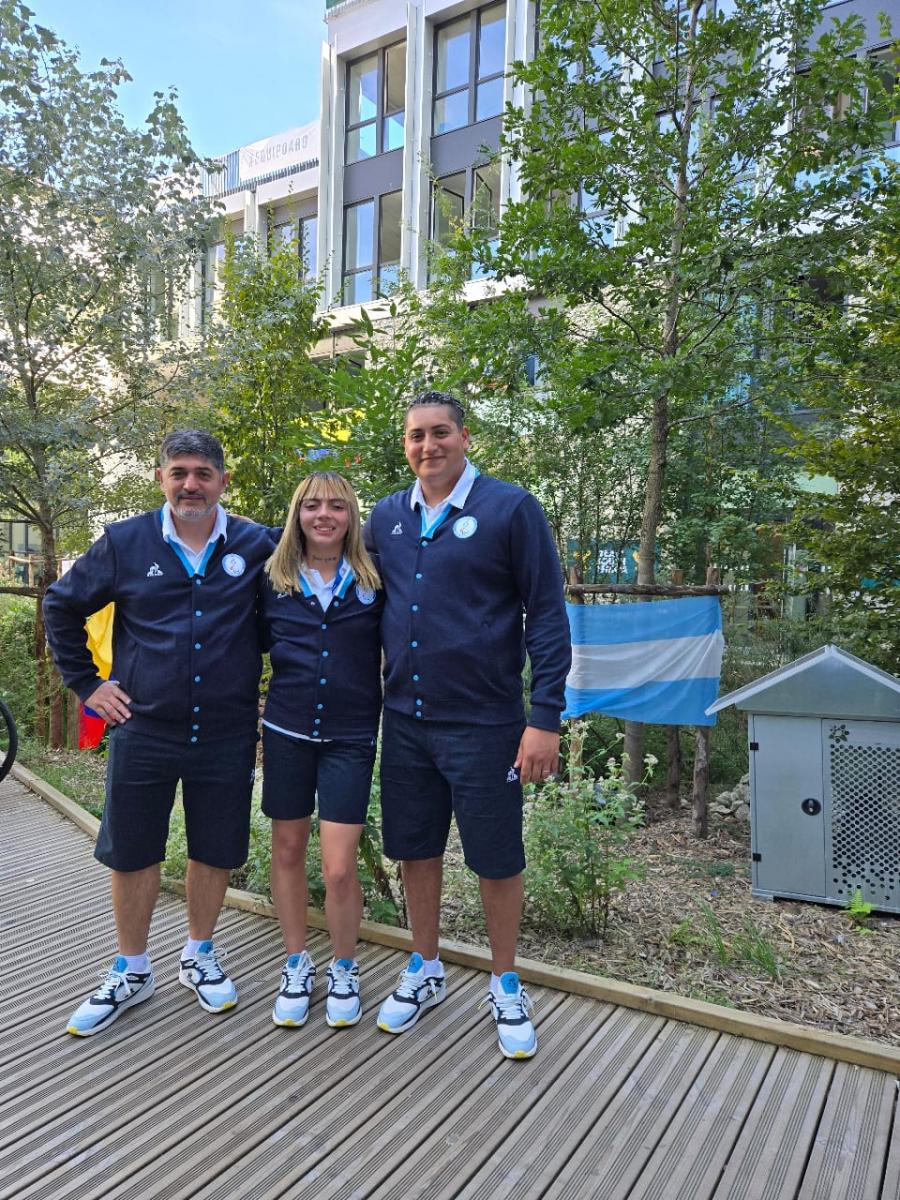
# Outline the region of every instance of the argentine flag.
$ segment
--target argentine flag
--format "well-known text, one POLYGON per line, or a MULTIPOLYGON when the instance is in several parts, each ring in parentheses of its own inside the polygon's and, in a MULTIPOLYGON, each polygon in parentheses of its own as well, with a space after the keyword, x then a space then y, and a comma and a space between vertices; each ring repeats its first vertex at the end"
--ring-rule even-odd
POLYGON ((704 711, 717 699, 724 643, 720 603, 714 595, 658 601, 566 606, 571 630, 573 661, 566 685, 566 719, 593 711, 638 722, 657 724, 713 725, 717 719, 704 711))

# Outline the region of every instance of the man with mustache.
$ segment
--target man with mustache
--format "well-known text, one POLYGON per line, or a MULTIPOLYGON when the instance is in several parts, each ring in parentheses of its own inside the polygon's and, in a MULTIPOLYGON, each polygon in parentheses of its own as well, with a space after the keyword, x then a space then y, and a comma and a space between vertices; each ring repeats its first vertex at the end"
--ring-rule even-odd
POLYGON ((257 605, 262 569, 274 546, 266 528, 227 515, 219 502, 228 480, 221 443, 203 430, 180 430, 165 437, 156 474, 166 501, 161 509, 109 525, 102 536, 48 591, 43 605, 48 639, 64 682, 111 726, 105 805, 95 856, 110 869, 118 951, 99 988, 73 1013, 66 1030, 77 1036, 90 1036, 108 1027, 122 1011, 151 997, 155 984, 147 946, 176 787, 181 782, 188 847, 187 896, 189 935, 179 958, 178 981, 194 991, 203 1010, 217 1015, 235 1007, 236 989, 221 967, 211 940, 231 871, 245 861, 248 847, 250 803, 256 758, 260 649, 257 628, 257 605), (114 602, 113 679, 101 680, 87 648, 84 620, 109 603, 114 602))

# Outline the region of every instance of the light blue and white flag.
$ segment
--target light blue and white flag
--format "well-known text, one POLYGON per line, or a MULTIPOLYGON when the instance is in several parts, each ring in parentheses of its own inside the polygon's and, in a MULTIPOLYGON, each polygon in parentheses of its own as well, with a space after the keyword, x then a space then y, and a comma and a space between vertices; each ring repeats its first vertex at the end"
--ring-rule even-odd
POLYGON ((565 719, 593 712, 653 724, 713 725, 717 719, 704 711, 717 699, 724 643, 719 599, 705 596, 640 603, 567 605, 572 639, 573 665, 567 680, 565 719))

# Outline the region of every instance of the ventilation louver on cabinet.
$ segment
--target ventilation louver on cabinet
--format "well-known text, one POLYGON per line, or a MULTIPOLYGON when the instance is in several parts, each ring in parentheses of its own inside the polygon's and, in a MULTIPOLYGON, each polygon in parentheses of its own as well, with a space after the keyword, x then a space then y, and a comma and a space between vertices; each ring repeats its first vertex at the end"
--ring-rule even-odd
POLYGON ((832 732, 829 745, 832 802, 831 827, 833 883, 837 895, 849 900, 858 888, 872 903, 896 907, 900 901, 900 746, 854 744, 846 740, 834 740, 845 727, 837 726, 832 732))

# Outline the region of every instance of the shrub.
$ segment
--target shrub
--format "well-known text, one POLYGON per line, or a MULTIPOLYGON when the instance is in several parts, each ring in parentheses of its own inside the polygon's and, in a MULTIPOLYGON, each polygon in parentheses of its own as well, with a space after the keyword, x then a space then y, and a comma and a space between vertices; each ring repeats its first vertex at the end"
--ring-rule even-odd
POLYGON ((526 898, 534 922, 568 935, 602 937, 607 930, 613 898, 642 873, 625 852, 630 837, 643 823, 643 807, 624 780, 620 762, 608 757, 603 775, 599 778, 572 753, 570 747, 568 779, 548 780, 538 792, 531 784, 526 789, 525 840, 529 865, 526 875, 526 898))
POLYGON ((33 600, 10 597, 0 597, 0 695, 11 711, 21 734, 28 736, 33 732, 36 669, 33 649, 35 608, 33 600))

